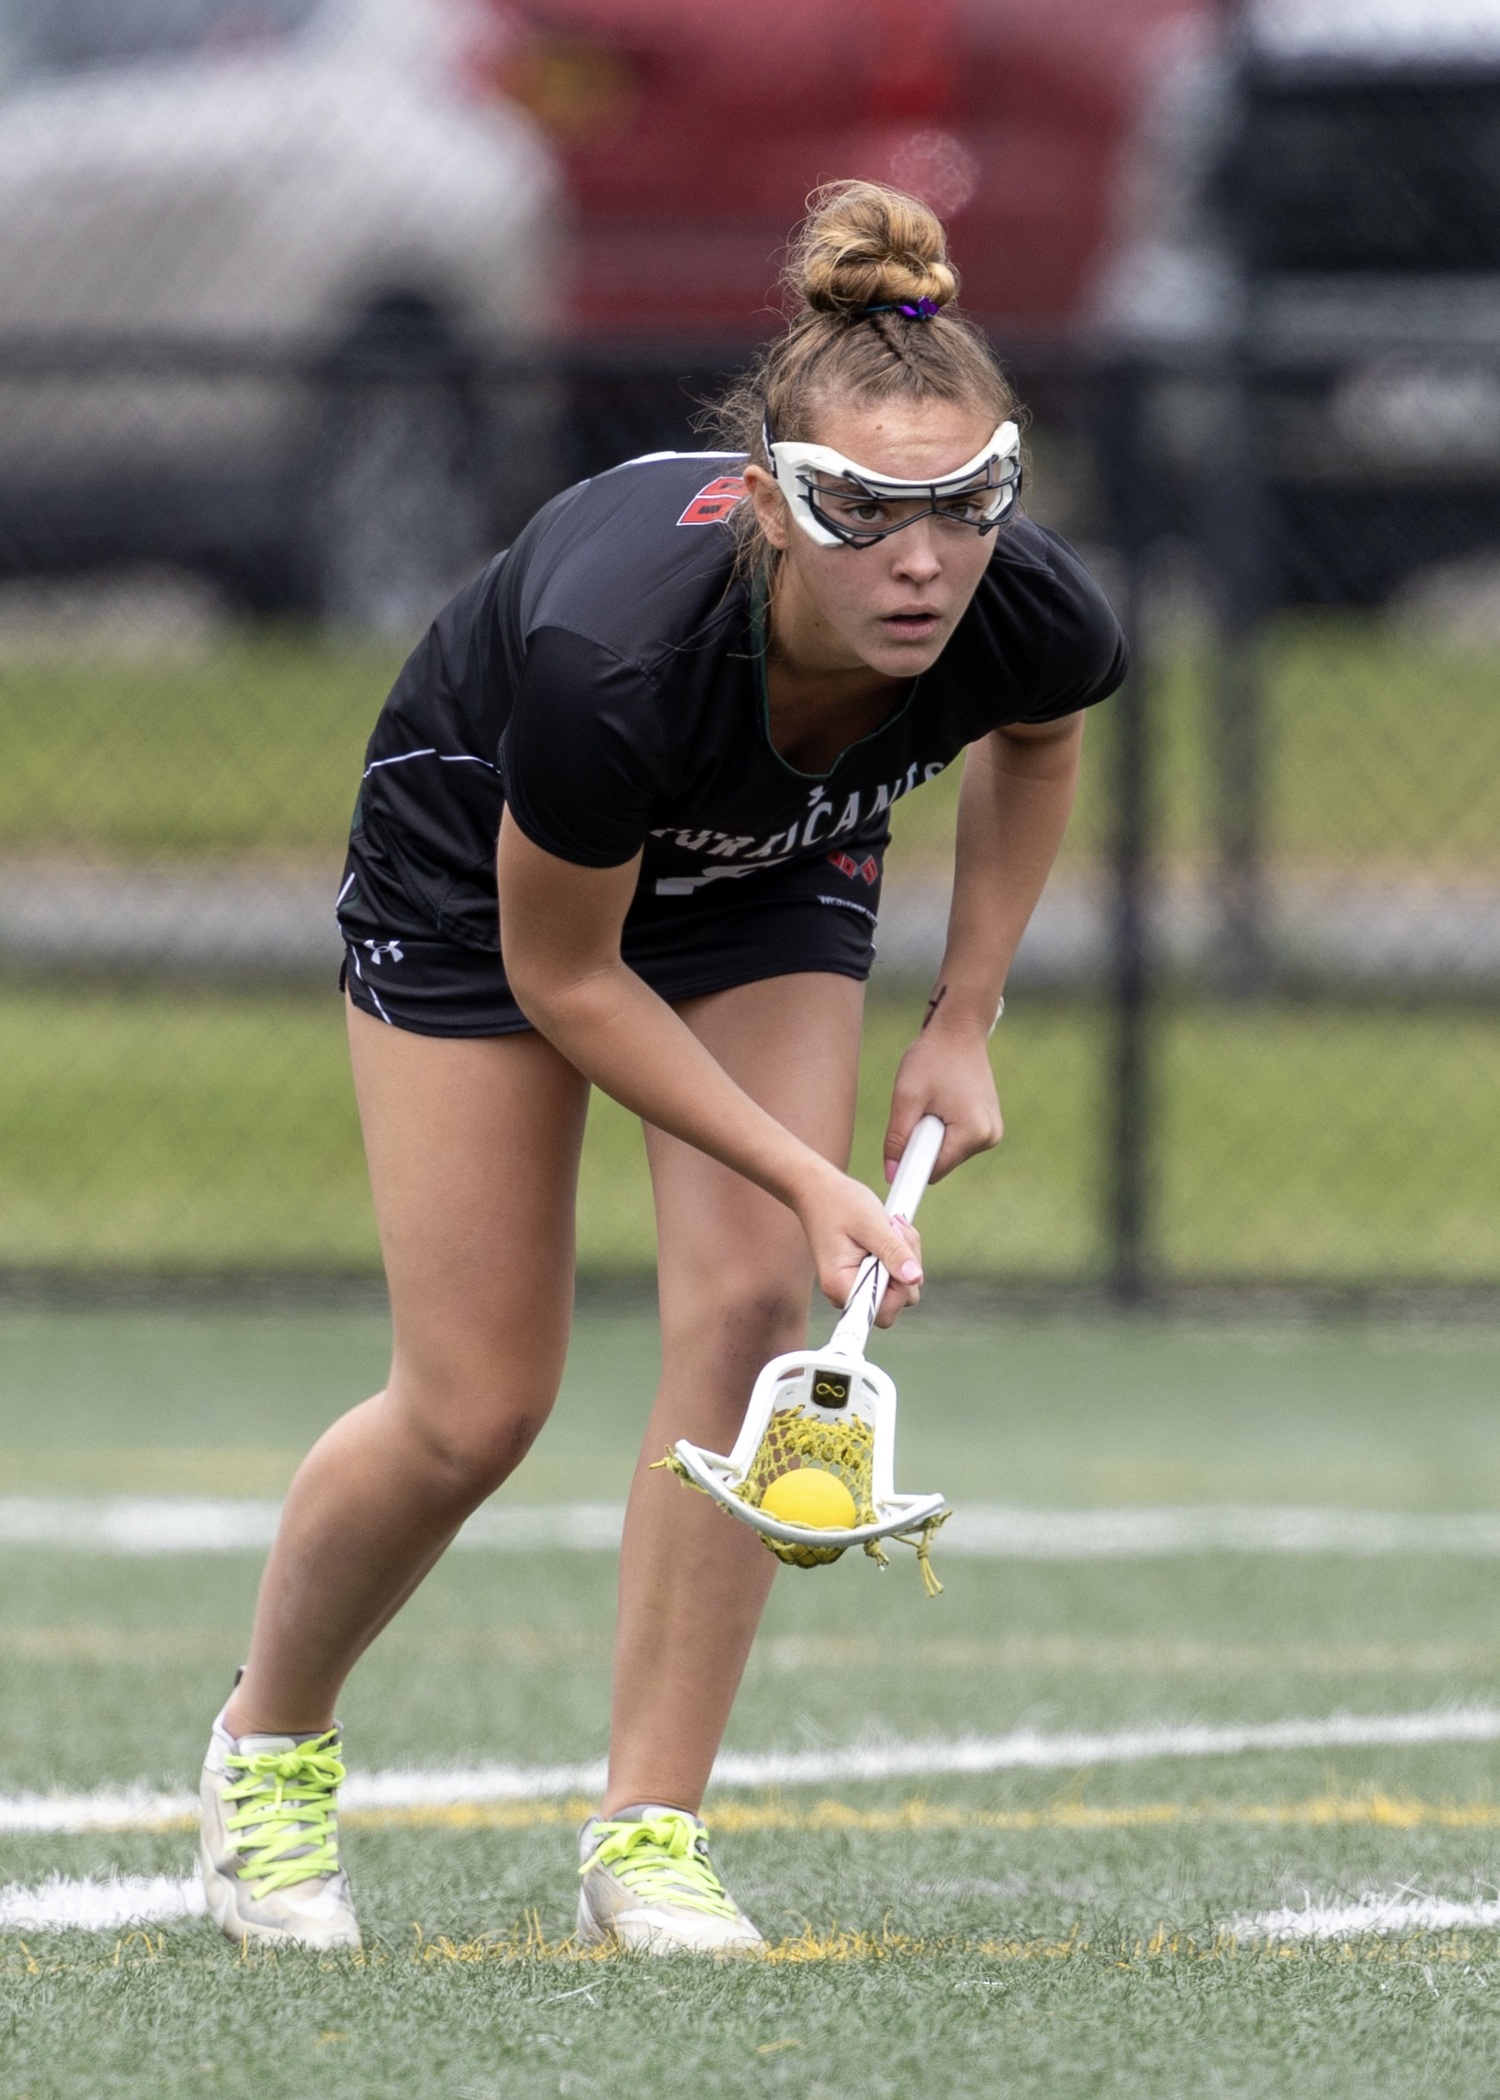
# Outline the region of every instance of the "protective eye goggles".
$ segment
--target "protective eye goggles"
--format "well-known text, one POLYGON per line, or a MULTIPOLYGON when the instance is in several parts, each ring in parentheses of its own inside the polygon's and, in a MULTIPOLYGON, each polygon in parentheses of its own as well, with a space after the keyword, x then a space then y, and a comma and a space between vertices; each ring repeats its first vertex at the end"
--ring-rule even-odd
POLYGON ((1015 505, 1023 485, 1019 428, 1013 421, 1000 424, 982 450, 952 473, 934 481, 914 481, 881 476, 824 446, 774 440, 767 421, 763 432, 770 469, 800 526, 817 545, 867 548, 929 515, 985 534, 995 529, 1015 505), (909 514, 885 523, 892 504, 914 505, 909 514))

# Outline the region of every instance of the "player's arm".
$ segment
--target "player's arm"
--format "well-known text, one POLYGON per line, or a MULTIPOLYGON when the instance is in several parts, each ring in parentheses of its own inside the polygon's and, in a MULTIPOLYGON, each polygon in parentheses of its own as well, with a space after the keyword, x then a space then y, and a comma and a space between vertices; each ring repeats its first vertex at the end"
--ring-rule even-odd
POLYGON ((896 1081, 885 1149, 888 1174, 920 1115, 935 1112, 949 1126, 937 1174, 998 1143, 1004 1129, 986 1046, 1012 961, 1060 847, 1076 791, 1085 718, 1077 713, 1044 725, 1016 725, 993 732, 969 748, 959 800, 954 883, 944 957, 921 1033, 902 1060, 896 1081))
POLYGON ((795 1210, 807 1234, 823 1289, 841 1305, 865 1252, 875 1252, 896 1277, 883 1307, 883 1324, 916 1295, 921 1275, 914 1232, 892 1226, 877 1198, 788 1131, 735 1083, 675 1012, 621 959, 620 933, 635 890, 641 856, 617 867, 584 867, 551 855, 528 838, 507 808, 502 821, 498 852, 501 941, 507 980, 524 1014, 579 1071, 630 1110, 741 1173, 795 1210))

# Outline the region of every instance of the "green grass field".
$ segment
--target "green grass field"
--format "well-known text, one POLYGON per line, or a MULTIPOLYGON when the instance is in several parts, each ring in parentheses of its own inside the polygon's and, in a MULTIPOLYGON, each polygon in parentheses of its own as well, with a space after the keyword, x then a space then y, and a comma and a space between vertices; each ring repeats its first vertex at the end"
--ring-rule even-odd
MULTIPOLYGON (((118 1271, 373 1270, 377 1256, 338 1003, 331 994, 35 987, 14 989, 0 1006, 0 1263, 118 1271)), ((1190 1008, 1164 1023, 1160 1112, 1161 1257, 1180 1278, 1494 1280, 1500 1273, 1500 1194, 1490 1146, 1475 1141, 1500 1095, 1500 1033, 1484 1014, 1254 1011, 1190 1008)), ((922 1219, 934 1274, 1060 1278, 1096 1275, 1103 1264, 1099 1172, 1106 1110, 1107 1020, 1093 1007, 1016 1001, 993 1045, 1009 1133, 1001 1148, 934 1192, 922 1219)), ((596 1097, 580 1193, 580 1260, 591 1273, 643 1272, 653 1260, 651 1204, 638 1125, 607 1099, 596 1097)), ((895 1065, 920 1016, 916 1003, 874 1000, 869 1011, 856 1167, 874 1178, 895 1065)))
POLYGON ((204 655, 158 661, 51 655, 0 665, 0 831, 10 852, 77 852, 123 859, 259 853, 337 859, 347 832, 366 741, 401 657, 384 648, 323 644, 293 631, 247 632, 204 655))
MULTIPOLYGON (((1228 1928, 1270 1909, 1401 1893, 1483 1903, 1500 1881, 1500 1807, 1492 1743, 1282 1751, 714 1794, 720 1863, 778 1948, 776 1960, 726 1968, 578 1959, 568 1952, 573 1804, 549 1798, 465 1812, 352 1814, 346 1840, 369 1943, 362 1958, 239 1957, 200 1922, 127 1932, 0 1930, 0 2095, 5 2100, 289 2099, 313 2089, 328 2100, 755 2097, 1055 2100, 1056 2095, 1487 2100, 1500 2084, 1500 1932, 1475 1926, 1280 1943, 1228 1928)), ((1500 1653, 1495 1561, 1432 1553, 1362 1558, 1200 1553, 1113 1561, 939 1559, 947 1593, 928 1603, 908 1559, 880 1578, 862 1562, 780 1577, 729 1735, 741 1752, 1058 1730, 1416 1713, 1490 1703, 1500 1653)), ((1222 1502, 1441 1512, 1500 1508, 1500 1330, 960 1322, 930 1305, 878 1346, 902 1386, 902 1482, 976 1500, 1059 1508, 1222 1502)), ((384 1327, 371 1316, 0 1315, 0 1497, 276 1494, 308 1439, 382 1375, 384 1327)), ((259 1564, 254 1553, 131 1557, 0 1546, 0 1792, 191 1784, 205 1727, 241 1650, 259 1564)), ((610 1554, 452 1554, 355 1675, 343 1706, 355 1768, 592 1759, 603 1745, 613 1581, 610 1554)), ((655 1375, 654 1328, 643 1315, 582 1317, 559 1411, 506 1498, 533 1503, 620 1495, 655 1375)), ((188 1872, 190 1833, 0 1834, 0 1901, 49 1877, 188 1872)))
MULTIPOLYGON (((201 655, 153 663, 60 653, 0 663, 0 835, 9 854, 71 853, 126 859, 259 854, 338 860, 366 741, 400 656, 273 629, 246 632, 201 655)), ((1368 859, 1493 870, 1500 859, 1500 758, 1495 657, 1413 636, 1365 616, 1287 616, 1269 630, 1262 651, 1268 709, 1268 847, 1275 856, 1322 863, 1368 859)), ((1161 841, 1167 855, 1196 857, 1209 850, 1214 799, 1209 658, 1183 636, 1167 646, 1153 675, 1161 841)), ((1111 710, 1096 716, 1080 803, 1065 852, 1070 859, 1098 855, 1108 844, 1107 766, 1111 710)), ((898 860, 941 862, 948 849, 955 776, 897 807, 898 860)))
MULTIPOLYGON (((316 994, 140 982, 128 988, 10 978, 0 1001, 0 1265, 115 1270, 372 1269, 374 1241, 335 1001, 316 994)), ((1158 1263, 1175 1278, 1494 1282, 1500 1275, 1500 1200, 1488 1140, 1500 1076, 1500 1036, 1488 1014, 1202 1006, 1164 1020, 1157 1120, 1158 1263)), ((395 665, 391 652, 334 645, 275 630, 215 642, 207 654, 150 662, 55 655, 0 663, 0 832, 7 854, 174 862, 276 860, 336 869, 365 737, 395 665)), ((1268 844, 1285 863, 1494 878, 1500 827, 1495 661, 1356 616, 1303 616, 1274 624, 1262 644, 1270 706, 1268 844)), ((995 1049, 1011 1131, 1003 1150, 933 1198, 929 1230, 935 1268, 987 1276, 1085 1279, 1102 1271, 1108 1026, 1096 1006, 1015 1000, 995 1049)), ((1179 867, 1206 855, 1215 793, 1206 658, 1182 635, 1163 653, 1153 687, 1161 851, 1179 867)), ((580 1216, 580 1258, 593 1272, 641 1271, 651 1260, 650 1210, 638 1137, 626 1116, 600 1102, 591 1135, 580 1216)), ((892 869, 937 873, 950 849, 955 773, 897 806, 892 869)), ((872 1007, 858 1160, 870 1170, 891 1072, 914 1013, 896 1001, 872 1007)), ((1092 724, 1083 790, 1064 858, 1095 859, 1106 844, 1111 710, 1092 724)))

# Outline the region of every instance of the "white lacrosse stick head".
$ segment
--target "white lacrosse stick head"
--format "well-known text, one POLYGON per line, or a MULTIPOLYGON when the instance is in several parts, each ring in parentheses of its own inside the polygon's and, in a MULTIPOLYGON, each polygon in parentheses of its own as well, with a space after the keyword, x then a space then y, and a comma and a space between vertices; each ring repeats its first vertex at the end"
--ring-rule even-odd
MULTIPOLYGON (((727 1456, 711 1453, 682 1438, 664 1462, 760 1534, 777 1557, 803 1567, 828 1564, 856 1544, 883 1562, 879 1541, 886 1536, 911 1537, 930 1590, 937 1592, 926 1558, 932 1532, 947 1513, 942 1494, 899 1495, 893 1484, 897 1393, 887 1373, 866 1361, 862 1351, 889 1278, 872 1255, 863 1265, 834 1334, 823 1348, 788 1352, 771 1360, 758 1375, 734 1449, 727 1456), (832 1473, 844 1483, 854 1502, 858 1521, 850 1527, 811 1527, 780 1520, 759 1506, 772 1481, 805 1465, 832 1473)), ((885 1207, 894 1215, 912 1218, 941 1146, 945 1128, 937 1117, 921 1118, 904 1154, 885 1207)))
POLYGON ((889 1375, 860 1356, 839 1354, 827 1349, 788 1352, 771 1360, 758 1375, 734 1450, 726 1457, 707 1452, 684 1439, 675 1444, 675 1455, 692 1481, 760 1534, 787 1559, 806 1567, 831 1562, 851 1546, 863 1546, 888 1535, 916 1530, 946 1507, 942 1494, 900 1495, 894 1490, 893 1477, 897 1392, 889 1375), (854 1500, 859 1521, 846 1529, 788 1524, 758 1506, 772 1480, 803 1465, 816 1466, 841 1478, 854 1500))

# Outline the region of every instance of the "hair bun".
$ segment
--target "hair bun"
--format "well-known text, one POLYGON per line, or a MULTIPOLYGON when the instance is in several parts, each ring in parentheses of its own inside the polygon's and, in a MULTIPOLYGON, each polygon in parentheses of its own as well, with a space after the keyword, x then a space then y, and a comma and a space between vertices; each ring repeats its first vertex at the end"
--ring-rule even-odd
POLYGON ((894 189, 867 181, 851 180, 823 186, 808 199, 809 215, 793 241, 786 273, 788 287, 800 305, 813 311, 855 318, 870 307, 930 300, 940 309, 957 297, 958 277, 948 261, 943 227, 934 213, 919 200, 894 189))

